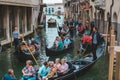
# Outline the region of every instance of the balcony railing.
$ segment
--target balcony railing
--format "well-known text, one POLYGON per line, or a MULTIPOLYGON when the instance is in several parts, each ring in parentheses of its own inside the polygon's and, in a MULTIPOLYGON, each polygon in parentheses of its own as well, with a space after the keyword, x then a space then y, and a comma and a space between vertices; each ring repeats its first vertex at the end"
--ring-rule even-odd
POLYGON ((95 6, 104 7, 105 5, 105 0, 95 0, 94 2, 95 6))

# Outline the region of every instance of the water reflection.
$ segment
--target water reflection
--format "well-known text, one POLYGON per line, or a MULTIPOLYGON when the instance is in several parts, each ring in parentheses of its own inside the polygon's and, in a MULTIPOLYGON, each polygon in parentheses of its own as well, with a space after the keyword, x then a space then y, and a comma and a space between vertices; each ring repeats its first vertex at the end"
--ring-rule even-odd
POLYGON ((17 78, 21 78, 19 77, 23 74, 20 73, 22 68, 24 64, 23 62, 22 64, 14 57, 13 52, 14 52, 13 48, 11 48, 5 51, 0 54, 0 75, 1 73, 0 78, 2 78, 5 73, 6 73, 9 68, 13 68, 17 78))
POLYGON ((46 40, 47 44, 46 42, 48 48, 52 47, 55 39, 57 37, 55 36, 59 36, 58 35, 57 27, 53 28, 48 28, 46 32, 46 40))

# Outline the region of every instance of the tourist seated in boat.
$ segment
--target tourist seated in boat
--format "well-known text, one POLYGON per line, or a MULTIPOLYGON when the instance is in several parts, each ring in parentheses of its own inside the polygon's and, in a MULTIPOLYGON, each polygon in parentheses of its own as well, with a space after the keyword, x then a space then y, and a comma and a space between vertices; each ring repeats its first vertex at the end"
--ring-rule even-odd
POLYGON ((44 62, 44 64, 39 68, 38 75, 38 79, 40 80, 46 76, 48 75, 46 74, 48 74, 50 70, 49 63, 48 62, 44 62))
POLYGON ((57 72, 60 72, 60 68, 61 66, 60 62, 60 58, 56 58, 54 66, 56 68, 57 72))
POLYGON ((80 36, 84 33, 84 29, 81 23, 80 22, 77 29, 78 31, 78 35, 80 36))
POLYGON ((54 50, 55 49, 58 47, 59 37, 58 35, 55 39, 53 46, 54 50))
POLYGON ((32 65, 32 61, 31 60, 27 60, 26 62, 26 66, 22 69, 23 77, 22 76, 21 80, 36 80, 36 75, 35 70, 32 65))
POLYGON ((64 39, 64 47, 67 48, 68 48, 69 44, 70 46, 71 41, 68 36, 64 39))
POLYGON ((28 44, 28 46, 33 45, 34 45, 34 38, 33 37, 29 37, 28 44))
POLYGON ((56 74, 56 68, 54 66, 54 62, 53 61, 49 61, 49 65, 50 69, 49 73, 44 77, 43 78, 42 80, 48 80, 49 78, 53 78, 56 74))
POLYGON ((61 36, 65 36, 69 31, 69 30, 68 26, 64 25, 61 31, 61 36))
POLYGON ((84 35, 82 38, 82 42, 81 47, 82 45, 83 50, 90 51, 92 47, 91 48, 92 44, 92 37, 87 35, 84 35))
POLYGON ((17 80, 14 74, 14 73, 13 69, 8 69, 8 72, 3 76, 2 80, 17 80))
POLYGON ((57 50, 62 50, 64 47, 61 37, 59 37, 58 45, 56 49, 57 50))
POLYGON ((85 44, 83 43, 88 43, 92 44, 92 37, 87 35, 86 33, 82 38, 82 43, 85 44))
POLYGON ((40 36, 38 35, 37 34, 34 38, 34 45, 37 50, 41 49, 40 48, 40 36))
POLYGON ((39 38, 40 38, 37 34, 34 38, 32 37, 29 38, 28 42, 28 46, 34 45, 36 50, 39 50, 40 48, 40 42, 39 38))
POLYGON ((39 35, 36 35, 34 38, 35 43, 38 44, 39 44, 40 40, 39 41, 40 37, 39 35))
POLYGON ((66 73, 67 73, 69 67, 68 64, 67 64, 65 59, 62 59, 61 61, 60 72, 59 70, 58 75, 62 75, 66 73))

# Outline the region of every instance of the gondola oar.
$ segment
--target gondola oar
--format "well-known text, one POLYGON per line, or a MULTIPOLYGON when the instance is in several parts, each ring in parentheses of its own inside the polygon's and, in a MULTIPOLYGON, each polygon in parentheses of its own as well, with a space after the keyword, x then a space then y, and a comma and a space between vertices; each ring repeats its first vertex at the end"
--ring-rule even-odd
POLYGON ((27 45, 25 41, 22 42, 26 45, 26 46, 34 60, 37 65, 38 65, 38 63, 36 59, 30 50, 30 49, 27 45))
MULTIPOLYGON (((24 31, 23 34, 22 42, 23 40, 23 42, 26 46, 34 60, 37 65, 38 65, 38 63, 36 59, 32 53, 24 40, 24 31)), ((22 21, 22 27, 23 25, 23 19, 22 21)), ((24 30, 22 29, 23 32, 24 30)))

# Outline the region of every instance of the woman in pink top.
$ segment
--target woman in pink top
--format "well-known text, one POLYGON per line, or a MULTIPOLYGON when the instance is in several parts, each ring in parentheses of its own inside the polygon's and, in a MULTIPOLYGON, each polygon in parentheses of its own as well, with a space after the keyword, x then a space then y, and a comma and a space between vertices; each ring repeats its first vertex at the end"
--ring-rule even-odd
POLYGON ((61 64, 60 63, 60 59, 58 58, 56 58, 54 66, 57 70, 58 73, 60 70, 61 64))

